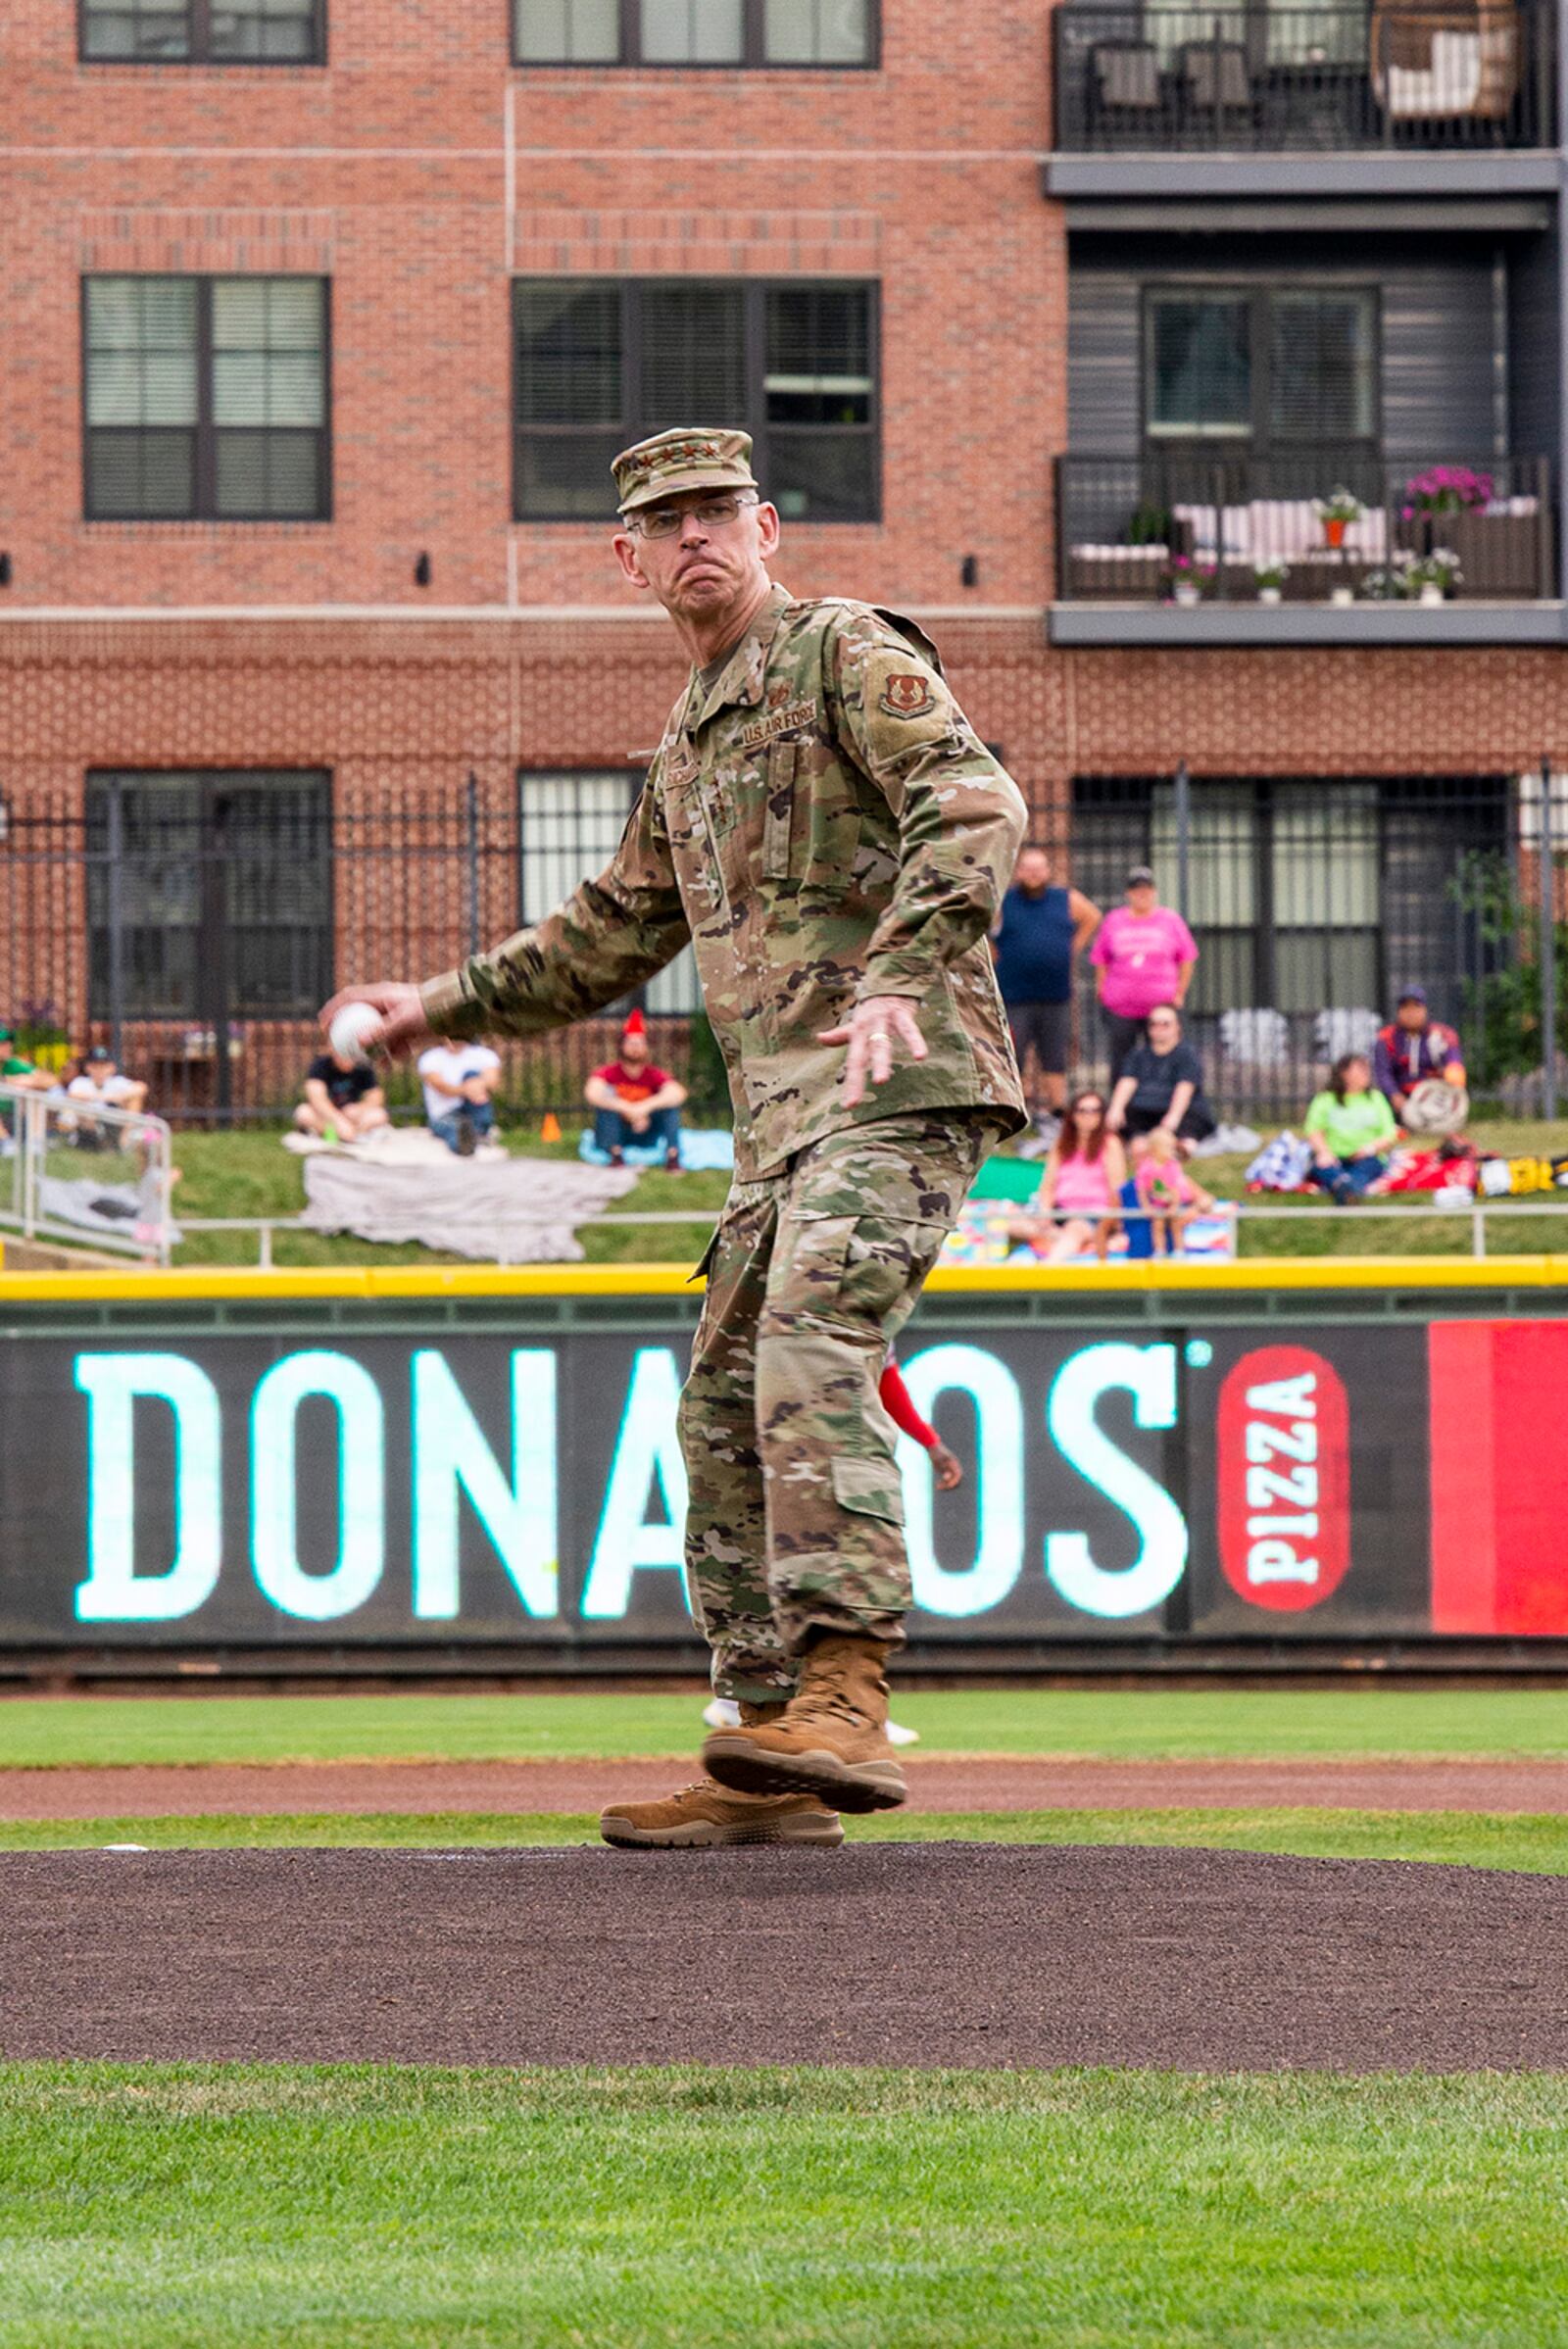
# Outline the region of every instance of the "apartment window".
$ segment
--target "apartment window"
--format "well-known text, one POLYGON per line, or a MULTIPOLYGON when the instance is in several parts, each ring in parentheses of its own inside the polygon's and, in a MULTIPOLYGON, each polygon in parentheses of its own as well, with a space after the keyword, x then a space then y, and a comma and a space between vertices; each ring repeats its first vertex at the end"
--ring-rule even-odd
POLYGON ((86 807, 90 1016, 180 1020, 221 1030, 228 1020, 310 1019, 333 988, 330 781, 323 771, 97 772, 87 778, 86 807), (110 887, 109 849, 116 837, 120 848, 115 890, 110 887))
MULTIPOLYGON (((553 910, 585 879, 599 874, 612 859, 644 779, 641 770, 523 770, 518 774, 520 916, 523 926, 533 925, 553 910)), ((651 1014, 689 1014, 702 1008, 701 991, 692 951, 689 947, 643 991, 644 1005, 651 1014)))
POLYGON ((1373 288, 1279 287, 1153 288, 1145 295, 1145 430, 1151 441, 1247 444, 1257 455, 1309 447, 1371 452, 1378 435, 1378 296, 1373 288))
MULTIPOLYGON (((1484 937, 1464 883, 1478 856, 1499 856, 1507 841, 1507 785, 1497 778, 1193 779, 1187 843, 1185 909, 1200 948, 1187 1008, 1212 1039, 1225 1012, 1266 1008, 1286 1015, 1303 1046, 1320 1011, 1384 1006, 1395 988, 1416 979, 1434 989, 1444 1019, 1465 1016, 1465 976, 1482 971, 1496 949, 1484 937)), ((1070 864, 1077 885, 1100 903, 1115 903, 1129 864, 1152 865, 1165 904, 1182 905, 1182 869, 1174 785, 1168 778, 1081 778, 1075 786, 1070 864)))
POLYGON ((877 0, 514 0, 514 58, 518 64, 564 66, 598 65, 758 68, 866 68, 877 64, 877 0))
POLYGON ((325 0, 79 0, 79 55, 84 62, 270 65, 317 65, 325 60, 325 0))
POLYGON ((744 422, 756 443, 754 465, 768 495, 787 518, 819 521, 874 520, 880 506, 876 413, 876 305, 873 285, 684 281, 619 282, 597 280, 519 280, 514 289, 514 515, 525 520, 602 518, 613 512, 610 463, 620 448, 672 424, 744 422))
POLYGON ((327 287, 318 277, 90 277, 84 283, 85 509, 88 519, 321 519, 329 514, 327 287))

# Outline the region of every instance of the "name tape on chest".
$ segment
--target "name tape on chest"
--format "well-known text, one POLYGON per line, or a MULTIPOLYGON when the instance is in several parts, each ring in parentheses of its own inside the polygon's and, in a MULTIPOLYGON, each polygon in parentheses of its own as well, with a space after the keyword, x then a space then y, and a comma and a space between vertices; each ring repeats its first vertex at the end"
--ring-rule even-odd
POLYGON ((762 747, 777 737, 812 723, 818 713, 815 700, 806 700, 781 709, 760 719, 755 721, 743 728, 737 739, 740 748, 749 751, 762 747))

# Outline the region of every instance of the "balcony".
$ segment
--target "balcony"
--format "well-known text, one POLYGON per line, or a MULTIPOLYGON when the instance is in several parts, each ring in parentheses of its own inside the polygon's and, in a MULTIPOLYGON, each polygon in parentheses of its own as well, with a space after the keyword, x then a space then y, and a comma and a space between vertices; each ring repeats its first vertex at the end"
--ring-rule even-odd
POLYGON ((1066 456, 1057 460, 1058 581, 1053 636, 1060 642, 1561 641, 1550 465, 1544 458, 1394 466, 1379 461, 1282 459, 1223 458, 1151 451, 1143 461, 1066 456), (1056 625, 1074 607, 1090 616, 1056 625))
POLYGON ((1232 8, 1170 8, 1154 0, 1123 6, 1066 0, 1054 11, 1055 147, 1069 156, 1374 154, 1405 159, 1478 151, 1552 149, 1556 144, 1555 12, 1548 0, 1446 0, 1435 6, 1396 5, 1275 7, 1262 0, 1232 8))

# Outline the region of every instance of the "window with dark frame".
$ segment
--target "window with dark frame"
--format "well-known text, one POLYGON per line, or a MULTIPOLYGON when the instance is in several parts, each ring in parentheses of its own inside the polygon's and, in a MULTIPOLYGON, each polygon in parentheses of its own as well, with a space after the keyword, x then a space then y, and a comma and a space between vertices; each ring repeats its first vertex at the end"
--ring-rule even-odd
MULTIPOLYGON (((518 771, 519 919, 527 927, 549 914, 587 878, 595 876, 611 861, 645 778, 641 769, 523 769, 518 771)), ((645 1009, 652 1015, 690 1015, 703 1007, 693 952, 689 947, 640 993, 645 1009)))
POLYGON ((331 783, 320 770, 144 771, 89 773, 85 786, 90 1018, 173 1019, 218 1028, 232 1020, 312 1019, 333 985, 331 783), (111 802, 119 802, 118 957, 113 954, 108 859, 111 802), (118 959, 121 1002, 114 1005, 111 972, 118 959))
POLYGON ((327 281, 315 277, 102 276, 83 280, 85 456, 84 511, 89 520, 210 518, 222 520, 325 519, 330 512, 327 281))
POLYGON ((878 65, 879 0, 514 0, 514 61, 519 65, 581 66, 866 69, 878 65))
MULTIPOLYGON (((1307 1023, 1320 1010, 1384 1005, 1396 986, 1417 978, 1442 998, 1441 1018, 1463 1016, 1465 984, 1494 952, 1460 882, 1474 860, 1506 853, 1508 796, 1506 778, 1193 778, 1191 786, 1186 912, 1200 950, 1186 1006, 1195 1020, 1215 1023, 1226 1011, 1266 1007, 1307 1023)), ((1167 778, 1080 777, 1074 782, 1070 863, 1076 885, 1102 904, 1116 903, 1129 865, 1152 864, 1165 904, 1179 903, 1180 869, 1174 784, 1167 778)))
POLYGON ((1377 444, 1379 301, 1375 287, 1150 285, 1145 294, 1145 432, 1151 442, 1213 445, 1228 442, 1261 455, 1306 447, 1373 452, 1377 444))
POLYGON ((325 63, 325 0, 78 0, 78 54, 83 63, 259 65, 319 65, 325 63))
POLYGON ((873 521, 880 512, 875 285, 840 282, 522 280, 514 285, 514 516, 519 520, 603 519, 614 511, 610 463, 621 448, 673 424, 743 422, 755 441, 754 466, 766 494, 788 520, 873 521))

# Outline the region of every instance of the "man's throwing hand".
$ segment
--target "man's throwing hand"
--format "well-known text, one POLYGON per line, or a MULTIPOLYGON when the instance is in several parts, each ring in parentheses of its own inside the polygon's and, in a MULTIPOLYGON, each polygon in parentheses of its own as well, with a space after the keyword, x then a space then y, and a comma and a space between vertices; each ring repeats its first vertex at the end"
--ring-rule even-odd
POLYGON ((895 1046, 902 1047, 911 1061, 923 1061, 929 1054, 915 1016, 914 1000, 898 996, 875 996, 859 1002, 847 1024, 818 1034, 819 1043, 848 1046, 844 1076, 844 1104, 853 1108, 864 1099, 868 1080, 873 1087, 886 1083, 894 1071, 895 1046))
POLYGON ((318 1024, 328 1033, 335 1016, 351 1003, 368 1003, 381 1015, 382 1031, 375 1045, 393 1057, 403 1057, 417 1047, 435 1040, 426 1020, 420 989, 407 983, 380 983, 342 990, 321 1008, 318 1024))

